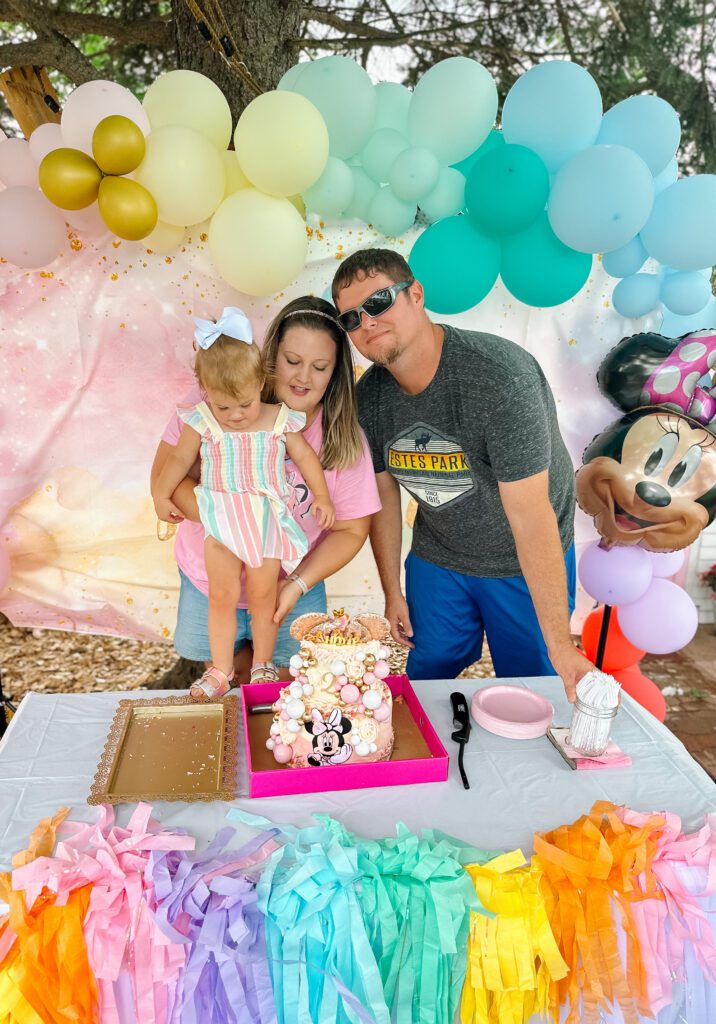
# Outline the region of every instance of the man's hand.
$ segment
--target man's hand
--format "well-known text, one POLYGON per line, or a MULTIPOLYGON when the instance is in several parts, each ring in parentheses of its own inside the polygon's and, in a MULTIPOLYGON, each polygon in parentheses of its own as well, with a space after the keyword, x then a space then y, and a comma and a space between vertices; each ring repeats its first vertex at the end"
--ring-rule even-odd
POLYGON ((393 597, 386 599, 385 612, 385 618, 390 622, 391 635, 396 642, 412 649, 416 646, 408 639, 414 635, 410 620, 407 602, 403 594, 399 593, 393 597))
POLYGON ((294 581, 284 578, 278 582, 276 611, 273 618, 274 623, 281 624, 286 617, 293 609, 302 593, 300 586, 294 581))
POLYGON ((555 649, 549 651, 549 657, 556 672, 562 679, 567 698, 570 703, 574 703, 576 695, 576 685, 587 673, 595 668, 589 660, 578 650, 571 641, 566 642, 555 649))
POLYGON ((161 521, 173 524, 181 523, 185 518, 181 511, 170 499, 162 498, 158 498, 154 500, 156 515, 161 521))

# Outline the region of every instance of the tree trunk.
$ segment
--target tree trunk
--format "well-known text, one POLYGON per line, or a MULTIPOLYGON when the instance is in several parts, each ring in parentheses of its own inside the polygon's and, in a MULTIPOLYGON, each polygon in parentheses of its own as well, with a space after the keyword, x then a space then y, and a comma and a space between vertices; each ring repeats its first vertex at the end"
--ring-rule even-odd
POLYGON ((252 90, 241 78, 215 51, 211 44, 203 38, 197 26, 196 10, 201 11, 209 28, 217 26, 215 11, 218 5, 197 0, 193 14, 186 0, 173 0, 173 12, 177 44, 177 66, 199 72, 212 79, 221 89, 228 101, 235 119, 256 94, 274 89, 282 75, 296 60, 297 50, 293 42, 301 36, 301 5, 293 0, 222 0, 221 8, 236 48, 235 58, 244 63, 258 89, 252 90))

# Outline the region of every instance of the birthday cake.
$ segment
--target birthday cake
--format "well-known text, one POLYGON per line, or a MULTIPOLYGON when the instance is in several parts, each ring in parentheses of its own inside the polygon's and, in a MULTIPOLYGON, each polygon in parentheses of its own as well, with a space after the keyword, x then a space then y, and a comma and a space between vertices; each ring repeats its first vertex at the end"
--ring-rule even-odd
POLYGON ((384 680, 389 674, 388 658, 390 653, 384 642, 390 633, 387 619, 372 614, 350 618, 341 610, 330 615, 313 613, 298 617, 291 626, 291 634, 301 644, 299 653, 291 657, 289 667, 293 682, 283 688, 273 707, 274 715, 267 744, 277 762, 293 767, 357 764, 389 759, 393 748, 392 694, 384 680))

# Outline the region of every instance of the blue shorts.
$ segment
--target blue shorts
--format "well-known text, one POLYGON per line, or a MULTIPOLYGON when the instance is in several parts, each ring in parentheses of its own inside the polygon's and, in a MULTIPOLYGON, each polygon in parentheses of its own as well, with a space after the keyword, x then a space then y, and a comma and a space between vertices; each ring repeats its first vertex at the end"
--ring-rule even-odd
MULTIPOLYGON (((212 660, 208 636, 208 597, 192 584, 188 577, 180 571, 180 593, 174 641, 176 651, 181 657, 200 662, 206 662, 212 660)), ((293 609, 286 617, 279 630, 273 658, 275 665, 286 667, 292 655, 299 651, 299 643, 290 634, 290 626, 297 617, 305 613, 316 612, 325 613, 327 608, 325 585, 322 581, 300 597, 293 609)), ((236 653, 245 643, 252 643, 250 616, 246 609, 236 608, 237 629, 234 648, 236 653)))
MULTIPOLYGON (((406 590, 415 647, 409 654, 406 671, 411 679, 439 679, 454 678, 465 668, 481 658, 483 639, 486 633, 496 675, 501 678, 555 675, 538 622, 534 606, 524 577, 490 578, 469 576, 434 565, 410 552, 406 560, 406 590)), ((574 608, 576 581, 575 553, 573 544, 565 555, 570 613, 574 608)))

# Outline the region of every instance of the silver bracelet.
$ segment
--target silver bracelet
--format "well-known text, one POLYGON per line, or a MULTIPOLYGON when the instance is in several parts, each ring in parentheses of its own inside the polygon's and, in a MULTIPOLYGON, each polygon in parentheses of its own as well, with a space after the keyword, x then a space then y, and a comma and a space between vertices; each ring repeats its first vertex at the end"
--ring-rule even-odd
POLYGON ((307 593, 309 588, 301 577, 296 573, 292 573, 288 575, 287 579, 291 581, 296 583, 304 596, 307 593))

